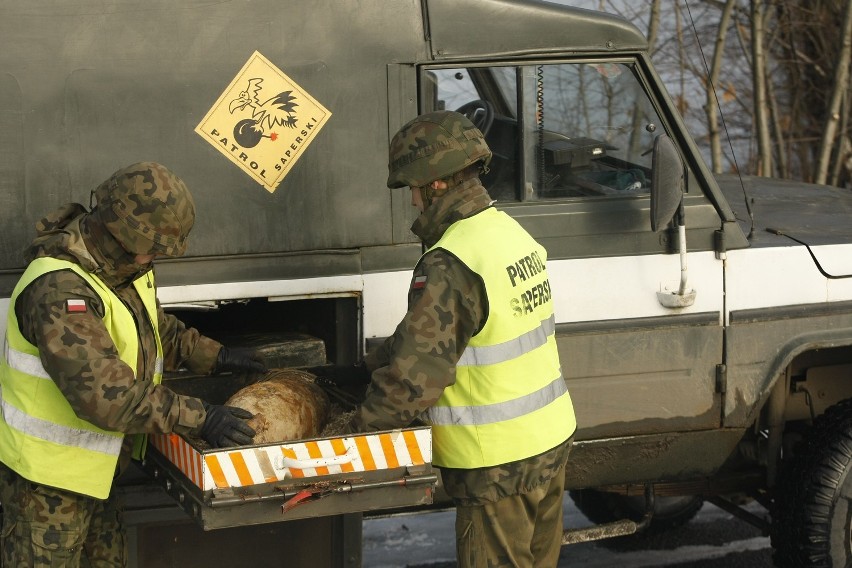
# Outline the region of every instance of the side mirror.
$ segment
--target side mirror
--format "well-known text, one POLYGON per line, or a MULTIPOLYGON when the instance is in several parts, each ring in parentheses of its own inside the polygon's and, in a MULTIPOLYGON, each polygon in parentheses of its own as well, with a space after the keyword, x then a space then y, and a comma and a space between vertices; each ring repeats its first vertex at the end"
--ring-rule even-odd
POLYGON ((680 259, 681 276, 678 289, 674 292, 667 289, 657 292, 658 301, 666 308, 675 309, 689 307, 694 303, 696 295, 695 289, 687 289, 687 256, 685 214, 683 205, 684 183, 684 167, 674 144, 667 135, 661 134, 655 139, 653 151, 651 189, 651 222, 652 230, 657 232, 670 223, 677 213, 678 240, 680 259))
POLYGON ((667 226, 677 212, 683 199, 684 177, 684 167, 676 148, 671 139, 663 133, 655 138, 653 149, 650 202, 651 227, 655 233, 667 226))

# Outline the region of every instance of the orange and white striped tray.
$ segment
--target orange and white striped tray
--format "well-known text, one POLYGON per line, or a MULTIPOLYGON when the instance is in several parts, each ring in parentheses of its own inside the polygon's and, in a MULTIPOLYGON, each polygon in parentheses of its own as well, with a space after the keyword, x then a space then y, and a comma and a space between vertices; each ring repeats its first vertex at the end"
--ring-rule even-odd
POLYGON ((171 462, 195 485, 204 491, 218 489, 241 487, 304 478, 315 478, 337 473, 364 472, 428 464, 432 459, 431 428, 425 427, 374 433, 347 437, 311 440, 219 450, 198 450, 185 439, 175 434, 150 436, 150 444, 171 462))

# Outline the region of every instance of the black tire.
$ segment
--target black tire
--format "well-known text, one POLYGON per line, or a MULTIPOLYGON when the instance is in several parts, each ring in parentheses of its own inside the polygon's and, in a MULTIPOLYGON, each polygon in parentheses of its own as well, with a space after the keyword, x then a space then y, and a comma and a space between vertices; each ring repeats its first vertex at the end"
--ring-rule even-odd
MULTIPOLYGON (((602 524, 628 518, 637 522, 643 518, 645 511, 645 496, 633 497, 587 489, 568 492, 581 513, 595 524, 602 524)), ((679 496, 675 497, 659 497, 655 498, 654 516, 646 532, 661 533, 681 526, 687 523, 696 515, 703 505, 703 499, 698 496, 679 496)))
POLYGON ((774 562, 780 568, 819 568, 844 567, 852 565, 852 480, 852 468, 852 400, 845 400, 833 406, 815 420, 812 427, 797 446, 793 457, 782 467, 775 497, 771 538, 774 549, 774 562))

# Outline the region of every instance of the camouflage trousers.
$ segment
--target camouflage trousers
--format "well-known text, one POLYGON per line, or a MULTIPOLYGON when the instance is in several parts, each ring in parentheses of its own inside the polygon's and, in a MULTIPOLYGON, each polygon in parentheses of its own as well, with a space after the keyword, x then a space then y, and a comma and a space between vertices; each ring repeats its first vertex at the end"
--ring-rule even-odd
POLYGON ((563 515, 562 510, 565 482, 564 474, 554 476, 551 480, 523 493, 505 497, 496 501, 477 505, 456 504, 456 526, 457 558, 459 568, 552 568, 556 566, 559 558, 563 528, 563 515))
POLYGON ((562 546, 562 500, 565 494, 565 475, 563 467, 571 446, 570 440, 566 445, 558 447, 547 454, 564 455, 563 459, 557 459, 552 468, 543 472, 547 480, 517 493, 508 495, 492 501, 484 500, 456 499, 456 556, 459 568, 550 568, 556 566, 562 546))
POLYGON ((0 501, 3 511, 0 533, 0 566, 8 568, 28 567, 39 568, 55 567, 82 568, 123 567, 127 565, 127 549, 120 504, 113 494, 105 501, 29 482, 0 463, 0 501))

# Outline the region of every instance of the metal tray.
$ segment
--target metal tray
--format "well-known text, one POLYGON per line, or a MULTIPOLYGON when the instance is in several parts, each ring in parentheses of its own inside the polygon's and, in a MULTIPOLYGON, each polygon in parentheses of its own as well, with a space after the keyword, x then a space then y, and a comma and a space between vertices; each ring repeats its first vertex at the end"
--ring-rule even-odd
MULTIPOLYGON (((202 441, 174 434, 150 436, 143 469, 205 530, 320 516, 403 508, 431 504, 437 476, 432 467, 432 440, 429 426, 389 431, 282 442, 222 449, 209 449, 202 441)), ((245 383, 240 377, 219 377, 191 378, 170 384, 175 390, 213 400, 245 383), (192 393, 201 387, 206 393, 192 393)))

